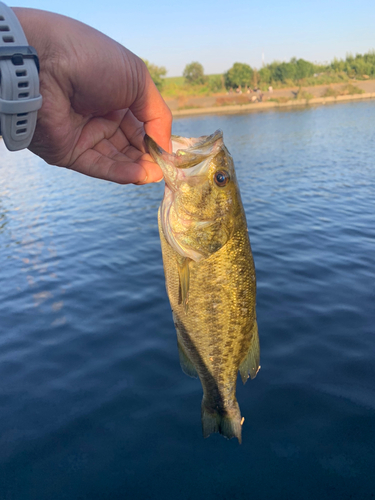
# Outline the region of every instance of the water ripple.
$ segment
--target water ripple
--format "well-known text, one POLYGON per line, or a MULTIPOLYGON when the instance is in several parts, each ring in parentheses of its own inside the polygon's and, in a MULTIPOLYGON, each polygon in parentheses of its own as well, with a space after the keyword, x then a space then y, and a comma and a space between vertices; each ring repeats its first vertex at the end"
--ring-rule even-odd
POLYGON ((198 136, 223 128, 225 140, 235 160, 255 259, 258 284, 257 306, 261 344, 261 371, 256 379, 238 387, 238 397, 245 420, 242 446, 215 436, 203 441, 200 428, 201 387, 198 381, 186 377, 180 370, 173 322, 165 290, 156 215, 163 191, 162 184, 139 187, 114 185, 49 166, 27 151, 11 155, 0 142, 0 319, 0 480, 3 498, 15 500, 158 498, 245 499, 252 495, 267 499, 370 498, 375 494, 373 480, 374 433, 375 269, 375 152, 375 101, 276 113, 179 119, 174 123, 174 134, 198 136))

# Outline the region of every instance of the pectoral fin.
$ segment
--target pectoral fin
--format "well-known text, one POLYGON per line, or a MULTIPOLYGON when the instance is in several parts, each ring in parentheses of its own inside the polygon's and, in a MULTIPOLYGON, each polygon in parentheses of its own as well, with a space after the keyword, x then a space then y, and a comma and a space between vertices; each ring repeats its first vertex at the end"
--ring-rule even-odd
POLYGON ((245 384, 250 375, 252 380, 257 374, 260 368, 259 362, 260 360, 260 349, 259 342, 258 329, 256 319, 251 332, 251 341, 250 346, 248 352, 246 356, 243 360, 239 368, 241 378, 244 384, 245 384))
POLYGON ((178 264, 178 269, 180 285, 180 300, 184 307, 185 313, 189 312, 188 311, 188 297, 190 281, 190 277, 189 264, 191 259, 187 258, 183 258, 178 264))

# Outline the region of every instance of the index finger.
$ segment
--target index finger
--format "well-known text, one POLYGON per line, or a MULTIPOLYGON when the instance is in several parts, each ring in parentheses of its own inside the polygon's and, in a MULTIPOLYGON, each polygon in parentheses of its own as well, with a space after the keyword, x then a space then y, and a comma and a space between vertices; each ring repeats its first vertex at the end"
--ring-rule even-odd
POLYGON ((144 66, 144 85, 133 104, 130 108, 135 117, 139 120, 144 123, 145 132, 157 142, 164 150, 169 151, 170 147, 172 120, 172 114, 156 87, 150 76, 146 66, 144 66))

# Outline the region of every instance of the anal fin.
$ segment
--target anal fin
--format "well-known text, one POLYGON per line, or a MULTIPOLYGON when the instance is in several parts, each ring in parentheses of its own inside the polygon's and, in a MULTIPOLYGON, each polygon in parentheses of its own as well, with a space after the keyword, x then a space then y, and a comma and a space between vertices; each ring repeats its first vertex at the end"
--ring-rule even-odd
POLYGON ((251 341, 249 349, 239 368, 240 373, 242 381, 245 384, 250 375, 251 379, 255 378, 260 368, 259 361, 260 363, 260 349, 259 342, 258 329, 256 319, 251 332, 251 341))
POLYGON ((180 343, 181 342, 177 341, 179 355, 179 359, 182 370, 185 374, 193 378, 197 378, 198 374, 196 369, 192 362, 186 353, 183 347, 180 343))

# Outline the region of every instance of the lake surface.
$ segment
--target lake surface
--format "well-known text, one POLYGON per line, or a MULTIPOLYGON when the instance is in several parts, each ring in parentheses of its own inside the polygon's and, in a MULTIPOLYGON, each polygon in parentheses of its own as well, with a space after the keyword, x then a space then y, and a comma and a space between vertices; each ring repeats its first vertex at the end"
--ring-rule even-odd
POLYGON ((256 265, 258 286, 257 305, 262 367, 257 377, 243 386, 239 378, 237 395, 244 420, 242 445, 216 434, 204 440, 201 434, 200 409, 202 393, 200 382, 183 375, 179 365, 175 332, 165 288, 157 223, 157 210, 163 195, 163 183, 139 187, 116 185, 47 165, 29 152, 10 153, 0 144, 0 500, 237 499, 369 499, 375 497, 375 101, 371 101, 281 112, 179 119, 174 122, 174 134, 190 136, 208 135, 220 127, 236 165, 256 265))

